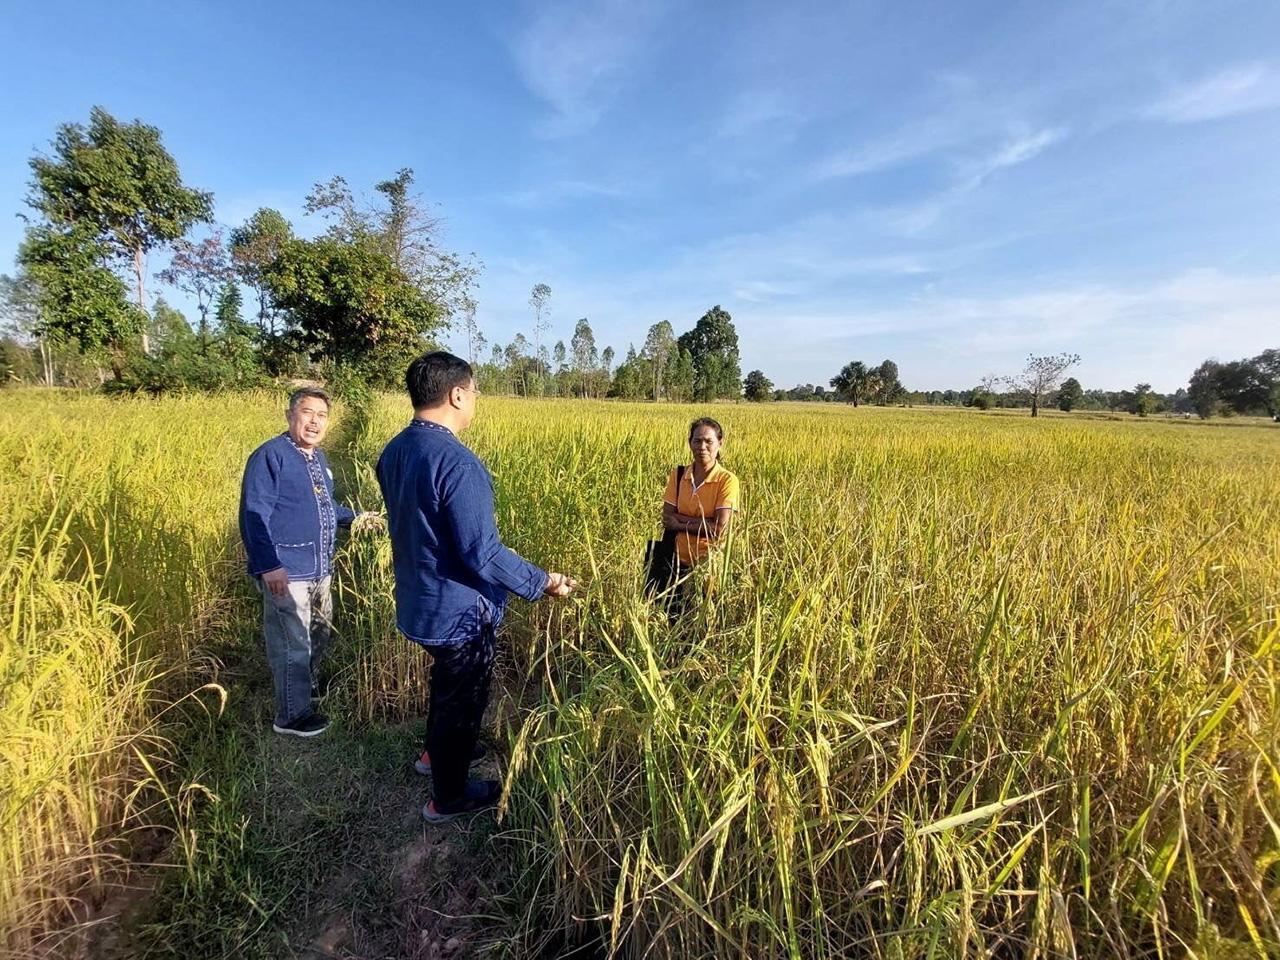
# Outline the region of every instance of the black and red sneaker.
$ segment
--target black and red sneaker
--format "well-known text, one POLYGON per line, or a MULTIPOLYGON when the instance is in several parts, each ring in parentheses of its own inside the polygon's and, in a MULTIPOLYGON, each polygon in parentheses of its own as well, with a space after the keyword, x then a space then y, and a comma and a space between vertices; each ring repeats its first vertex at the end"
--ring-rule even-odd
POLYGON ((455 801, 437 804, 435 800, 430 801, 422 807, 422 818, 431 823, 443 823, 496 807, 502 795, 501 782, 494 780, 483 780, 469 779, 466 785, 463 797, 455 801))
MULTIPOLYGON (((424 750, 419 758, 414 761, 413 766, 416 772, 422 775, 427 776, 431 775, 431 763, 428 751, 424 750)), ((478 743, 474 747, 470 763, 474 764, 484 759, 487 755, 487 750, 482 744, 478 743)))

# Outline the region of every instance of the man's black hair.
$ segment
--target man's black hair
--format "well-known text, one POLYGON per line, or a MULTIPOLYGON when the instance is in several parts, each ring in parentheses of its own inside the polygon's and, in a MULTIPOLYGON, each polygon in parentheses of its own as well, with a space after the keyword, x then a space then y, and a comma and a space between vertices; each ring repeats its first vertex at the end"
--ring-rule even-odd
POLYGON ((303 400, 309 398, 315 398, 324 401, 328 408, 332 408, 332 401, 328 392, 321 388, 317 387, 303 387, 293 391, 290 395, 289 400, 289 409, 292 410, 303 400))
POLYGON ((406 374, 406 385, 414 410, 438 406, 443 403, 453 388, 470 386, 473 380, 473 370, 467 361, 445 351, 433 351, 420 356, 411 363, 406 374))

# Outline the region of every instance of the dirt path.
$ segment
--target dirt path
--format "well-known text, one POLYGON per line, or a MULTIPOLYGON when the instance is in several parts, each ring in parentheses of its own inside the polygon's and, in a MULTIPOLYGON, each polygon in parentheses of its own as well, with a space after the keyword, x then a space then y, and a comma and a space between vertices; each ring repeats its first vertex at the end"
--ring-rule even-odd
MULTIPOLYGON (((423 722, 360 727, 345 722, 350 683, 338 675, 322 708, 334 721, 327 733, 309 741, 272 732, 270 679, 258 646, 252 597, 238 607, 215 679, 229 690, 228 709, 219 717, 195 711, 181 733, 184 753, 176 759, 182 781, 201 785, 180 792, 184 837, 155 833, 149 849, 134 851, 139 865, 49 951, 52 956, 109 960, 128 957, 275 958, 429 958, 520 955, 518 951, 495 949, 510 935, 513 849, 490 813, 446 825, 428 825, 419 816, 431 782, 411 769, 421 745, 423 722)), ((500 778, 501 747, 490 740, 490 757, 475 769, 478 776, 500 778)))

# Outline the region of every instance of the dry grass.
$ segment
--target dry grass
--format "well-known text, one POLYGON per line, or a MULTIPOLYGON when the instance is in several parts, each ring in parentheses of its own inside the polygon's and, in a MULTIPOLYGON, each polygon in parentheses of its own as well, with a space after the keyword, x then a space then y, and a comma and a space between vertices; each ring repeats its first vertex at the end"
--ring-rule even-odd
MULTIPOLYGON (((1280 791, 1276 649, 1280 598, 1280 435, 1272 428, 794 406, 709 408, 728 428, 727 462, 743 481, 745 509, 728 547, 701 579, 707 599, 673 628, 638 597, 640 546, 655 532, 663 473, 686 455, 682 435, 694 408, 486 398, 470 442, 494 469, 504 538, 535 561, 579 575, 587 589, 567 605, 515 606, 507 648, 520 706, 512 725, 506 826, 534 868, 518 954, 547 931, 602 933, 619 955, 681 957, 1221 956, 1276 951, 1280 791)), ((140 779, 132 747, 150 743, 154 675, 192 653, 191 624, 208 615, 234 571, 234 502, 243 456, 276 428, 273 399, 114 402, 23 393, 0 416, 9 567, 0 598, 11 615, 4 648, 4 756, 28 756, 12 782, 35 801, 6 819, 2 890, 5 925, 57 917, 56 897, 84 879, 87 849, 128 821, 129 797, 140 779), (106 716, 117 724, 91 743, 74 738, 106 716), (65 665, 85 686, 42 683, 65 665), (60 517, 40 540, 39 517, 60 517)), ((393 633, 387 544, 365 539, 343 550, 339 580, 356 716, 371 722, 419 715, 425 659, 393 633)), ((375 506, 372 458, 409 415, 400 400, 385 398, 352 431, 347 488, 375 506)))

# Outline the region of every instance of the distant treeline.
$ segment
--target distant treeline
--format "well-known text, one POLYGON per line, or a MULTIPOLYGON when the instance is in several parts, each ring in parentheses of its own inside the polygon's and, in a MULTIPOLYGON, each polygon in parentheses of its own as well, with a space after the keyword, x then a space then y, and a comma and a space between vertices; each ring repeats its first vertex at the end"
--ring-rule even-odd
POLYGON ((214 224, 212 194, 185 185, 155 126, 123 122, 95 107, 87 125, 68 123, 57 130, 49 153, 32 157, 28 227, 13 276, 0 276, 0 381, 155 392, 244 388, 301 376, 338 386, 395 385, 409 357, 440 344, 449 330, 461 334, 483 390, 508 394, 685 402, 724 399, 951 405, 1077 409, 1216 414, 1280 412, 1280 351, 1231 362, 1205 361, 1174 395, 1156 394, 1147 383, 1125 391, 1086 390, 1063 374, 1080 359, 1072 354, 1029 358, 1025 370, 963 390, 913 391, 903 387, 895 361, 847 363, 825 384, 778 389, 761 369, 741 374, 738 336, 731 315, 716 304, 679 336, 667 319, 650 326, 639 350, 632 343, 620 360, 612 346, 599 347, 587 317, 577 320, 568 342, 551 338, 551 287, 541 282, 531 288, 531 333, 490 345, 478 321, 475 294, 480 263, 443 247, 438 220, 412 191, 415 175, 407 168, 374 185, 375 201, 360 200, 340 175, 312 188, 303 210, 328 222, 321 236, 305 240, 279 211, 263 208, 232 229, 214 224), (150 279, 184 295, 197 309, 194 323, 161 296, 148 297, 150 279), (149 258, 164 253, 168 263, 152 277, 149 258))

